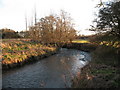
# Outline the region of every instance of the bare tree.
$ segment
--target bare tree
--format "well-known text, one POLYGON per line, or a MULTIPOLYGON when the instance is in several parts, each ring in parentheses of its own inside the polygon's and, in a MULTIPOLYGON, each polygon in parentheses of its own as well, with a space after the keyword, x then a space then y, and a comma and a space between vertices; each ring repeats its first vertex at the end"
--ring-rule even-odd
POLYGON ((75 38, 76 34, 76 32, 73 26, 73 23, 70 21, 73 20, 69 17, 68 17, 66 12, 62 10, 59 16, 55 15, 50 15, 40 19, 40 21, 35 24, 36 25, 30 27, 29 30, 31 34, 31 36, 34 40, 38 40, 38 38, 41 42, 46 43, 57 43, 59 45, 70 42, 71 41, 75 38))

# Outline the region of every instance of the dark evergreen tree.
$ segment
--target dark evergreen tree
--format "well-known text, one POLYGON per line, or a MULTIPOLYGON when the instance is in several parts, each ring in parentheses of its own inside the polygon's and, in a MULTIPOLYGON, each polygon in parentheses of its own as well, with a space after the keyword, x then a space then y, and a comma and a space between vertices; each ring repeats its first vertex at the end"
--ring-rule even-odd
POLYGON ((95 28, 93 29, 91 29, 91 30, 103 32, 109 32, 111 34, 117 36, 115 37, 120 37, 120 1, 118 2, 111 2, 103 7, 103 8, 100 9, 99 12, 97 19, 95 19, 96 24, 97 23, 95 28))

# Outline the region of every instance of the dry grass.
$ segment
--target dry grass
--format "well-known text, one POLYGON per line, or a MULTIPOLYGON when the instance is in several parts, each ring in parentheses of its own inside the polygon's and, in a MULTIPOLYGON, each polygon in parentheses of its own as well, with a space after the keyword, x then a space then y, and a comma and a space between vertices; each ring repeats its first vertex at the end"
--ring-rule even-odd
POLYGON ((5 63, 5 65, 8 64, 19 63, 24 61, 30 57, 33 56, 37 56, 47 54, 48 52, 52 52, 56 50, 56 48, 51 46, 46 46, 39 43, 30 41, 30 40, 25 39, 23 40, 3 40, 3 43, 1 43, 2 53, 2 57, 1 55, 2 61, 3 66, 5 63))

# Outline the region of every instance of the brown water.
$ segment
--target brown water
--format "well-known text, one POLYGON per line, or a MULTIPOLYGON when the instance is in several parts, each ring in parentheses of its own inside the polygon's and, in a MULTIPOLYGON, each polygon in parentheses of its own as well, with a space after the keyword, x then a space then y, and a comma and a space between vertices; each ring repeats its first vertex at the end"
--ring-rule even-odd
POLYGON ((3 74, 2 79, 3 79, 2 84, 3 88, 60 88, 71 87, 72 81, 71 81, 74 76, 75 76, 77 72, 80 72, 80 68, 81 68, 86 65, 91 58, 90 59, 90 54, 86 52, 81 51, 72 49, 68 49, 62 48, 59 53, 49 57, 41 60, 35 63, 28 65, 23 66, 23 67, 8 71, 7 72, 3 74))

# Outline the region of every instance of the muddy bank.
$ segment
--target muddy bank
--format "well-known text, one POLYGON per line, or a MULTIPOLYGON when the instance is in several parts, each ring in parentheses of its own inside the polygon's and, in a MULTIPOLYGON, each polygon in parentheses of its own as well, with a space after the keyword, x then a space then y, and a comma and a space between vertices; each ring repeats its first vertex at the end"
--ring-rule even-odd
POLYGON ((94 51, 97 47, 99 45, 92 43, 70 43, 72 44, 67 44, 63 45, 63 48, 73 49, 82 50, 80 51, 90 52, 94 51))
POLYGON ((119 87, 118 83, 120 80, 120 76, 117 72, 118 70, 117 68, 108 66, 103 64, 104 65, 99 64, 95 64, 91 63, 87 65, 82 69, 81 68, 81 73, 79 77, 78 75, 78 77, 74 79, 73 86, 71 87, 76 88, 117 88, 119 87))
POLYGON ((40 54, 42 55, 28 57, 28 58, 24 60, 19 62, 19 61, 16 63, 6 64, 2 64, 2 70, 4 71, 9 70, 15 68, 20 67, 26 64, 30 64, 42 59, 48 57, 57 53, 58 53, 59 49, 58 47, 56 50, 52 51, 44 51, 47 53, 43 54, 40 54))
POLYGON ((118 63, 119 59, 119 55, 116 53, 116 49, 114 48, 113 48, 106 46, 99 46, 96 50, 91 53, 91 58, 92 56, 90 63, 81 69, 81 73, 76 77, 73 79, 73 83, 72 87, 75 88, 119 88, 120 84, 120 68, 118 63))

